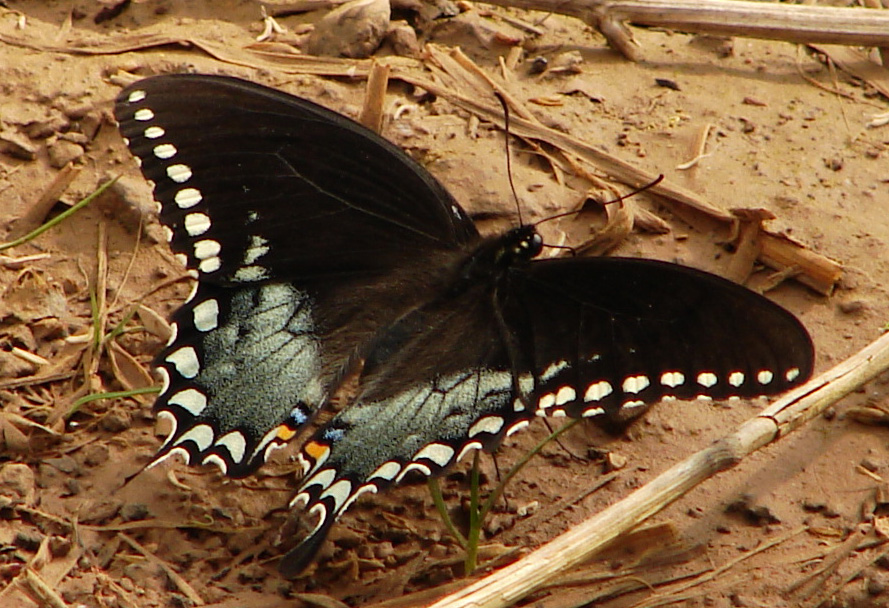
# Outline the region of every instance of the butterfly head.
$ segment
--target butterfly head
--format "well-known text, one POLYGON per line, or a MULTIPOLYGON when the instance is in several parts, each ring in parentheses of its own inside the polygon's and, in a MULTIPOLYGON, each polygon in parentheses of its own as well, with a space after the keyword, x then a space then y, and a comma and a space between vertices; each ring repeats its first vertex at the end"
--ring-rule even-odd
POLYGON ((513 229, 502 238, 502 245, 498 253, 498 264, 509 266, 527 262, 539 255, 543 247, 543 241, 535 226, 527 225, 513 229))

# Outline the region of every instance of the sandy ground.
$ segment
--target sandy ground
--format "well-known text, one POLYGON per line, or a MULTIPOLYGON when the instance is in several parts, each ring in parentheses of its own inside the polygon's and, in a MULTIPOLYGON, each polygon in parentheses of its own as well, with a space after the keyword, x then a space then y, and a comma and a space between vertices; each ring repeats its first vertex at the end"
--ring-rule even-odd
MULTIPOLYGON (((296 485, 294 464, 285 455, 245 481, 228 481, 213 471, 175 466, 150 471, 120 491, 121 480, 144 464, 159 444, 150 410, 151 396, 91 401, 71 410, 81 396, 152 383, 146 372, 163 339, 152 314, 165 318, 189 290, 145 205, 151 197, 110 118, 111 101, 129 77, 185 70, 239 75, 299 94, 354 117, 362 102, 363 81, 236 65, 223 53, 211 57, 200 44, 133 47, 130 35, 150 33, 211 43, 234 54, 253 43, 261 28, 259 3, 245 1, 139 2, 97 23, 98 2, 7 0, 0 9, 0 219, 12 236, 20 233, 41 197, 49 201, 54 216, 111 176, 124 175, 115 192, 35 240, 5 253, 0 270, 0 420, 4 444, 0 472, 0 605, 50 606, 25 594, 26 563, 68 606, 290 606, 313 600, 365 606, 427 589, 439 594, 460 585, 462 552, 449 538, 422 483, 363 500, 343 518, 314 569, 290 583, 275 572, 285 505, 296 485), (29 362, 11 353, 14 347, 42 356, 47 363, 29 362), (96 348, 90 337, 97 326, 101 335, 119 329, 96 348)), ((844 264, 843 278, 830 298, 790 281, 769 293, 803 320, 816 342, 818 371, 826 369, 878 337, 889 319, 889 163, 889 127, 865 128, 874 115, 887 112, 887 101, 866 83, 828 67, 822 57, 790 44, 739 39, 714 43, 670 32, 635 30, 648 61, 633 65, 605 48, 602 39, 575 20, 550 15, 538 37, 504 23, 503 14, 535 22, 544 16, 469 5, 457 18, 424 24, 421 40, 460 47, 492 75, 511 47, 491 39, 486 27, 507 33, 498 40, 528 47, 508 86, 544 123, 697 193, 721 209, 762 206, 776 215, 770 228, 788 233, 814 251, 844 264), (537 76, 527 69, 537 55, 555 62, 567 50, 579 61, 574 71, 537 76), (695 156, 693 141, 709 125, 706 155, 689 171, 677 167, 695 156), (658 85, 654 79, 670 79, 678 89, 658 85)), ((885 404, 886 379, 868 385, 801 430, 697 488, 652 520, 663 525, 525 601, 534 606, 889 606, 889 550, 873 523, 883 503, 874 498, 889 470, 886 430, 853 421, 845 414, 851 406, 885 404)), ((507 489, 506 500, 486 525, 487 555, 503 565, 620 498, 753 415, 761 404, 673 403, 657 407, 624 437, 613 439, 582 425, 542 451, 507 489), (625 465, 605 484, 600 450, 610 450, 625 465)), ((417 104, 410 86, 393 81, 390 97, 416 104, 406 120, 385 132, 428 166, 472 213, 494 216, 513 213, 500 132, 444 101, 417 104)), ((679 220, 644 195, 637 199, 672 227, 667 235, 631 234, 617 252, 672 260, 722 273, 729 258, 716 236, 679 220)), ((548 166, 516 144, 513 171, 520 196, 533 218, 571 208, 583 199, 590 184, 571 176, 559 184, 548 166)), ((503 469, 548 432, 541 423, 510 439, 498 455, 503 469)), ((464 467, 442 482, 449 505, 458 516, 469 494, 464 467)), ((293 16, 279 20, 291 32, 317 17, 293 16)), ((481 463, 487 489, 497 476, 489 456, 481 463)), ((406 70, 424 74, 422 60, 399 59, 406 70)), ((586 235, 602 223, 600 214, 591 213, 586 235)))

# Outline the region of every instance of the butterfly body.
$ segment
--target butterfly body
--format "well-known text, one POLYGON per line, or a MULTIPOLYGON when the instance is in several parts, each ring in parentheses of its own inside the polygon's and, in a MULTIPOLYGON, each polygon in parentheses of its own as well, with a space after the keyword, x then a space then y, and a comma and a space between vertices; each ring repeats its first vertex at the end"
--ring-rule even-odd
POLYGON ((319 520, 316 529, 283 560, 282 571, 290 577, 307 565, 335 520, 362 494, 384 490, 412 471, 434 476, 474 449, 490 449, 538 416, 583 417, 620 428, 660 399, 751 397, 777 393, 803 382, 812 372, 813 348, 805 329, 789 312, 740 286, 706 273, 662 262, 616 258, 539 259, 543 241, 533 226, 520 226, 500 236, 482 237, 467 214, 428 172, 387 141, 346 118, 299 98, 236 79, 198 75, 158 76, 129 86, 119 96, 115 112, 125 138, 154 189, 173 249, 198 278, 195 292, 172 319, 176 334, 156 360, 165 383, 154 409, 175 427, 154 462, 176 453, 191 463, 216 463, 230 476, 246 476, 309 423, 351 372, 361 369, 353 401, 306 440, 299 457, 306 474, 295 499, 319 520))

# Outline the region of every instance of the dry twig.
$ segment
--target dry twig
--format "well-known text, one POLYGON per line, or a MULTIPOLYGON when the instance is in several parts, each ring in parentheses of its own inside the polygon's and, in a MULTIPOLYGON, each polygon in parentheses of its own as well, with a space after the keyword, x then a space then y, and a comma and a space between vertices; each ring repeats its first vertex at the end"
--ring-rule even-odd
POLYGON ((735 0, 490 0, 495 4, 574 16, 599 30, 612 46, 629 59, 641 60, 641 51, 630 35, 625 23, 673 29, 682 32, 760 38, 807 44, 816 43, 889 47, 889 11, 860 8, 847 8, 784 4, 735 0))

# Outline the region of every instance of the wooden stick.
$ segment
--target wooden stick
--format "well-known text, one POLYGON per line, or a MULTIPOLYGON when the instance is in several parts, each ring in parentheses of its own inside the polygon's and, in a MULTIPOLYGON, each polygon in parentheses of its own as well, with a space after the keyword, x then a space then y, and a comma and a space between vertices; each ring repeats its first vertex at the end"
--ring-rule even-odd
POLYGON ((735 466, 751 453, 790 433, 821 413, 830 405, 889 368, 889 333, 877 340, 852 357, 784 396, 758 415, 744 423, 734 432, 672 467, 625 499, 592 517, 529 554, 517 562, 435 603, 431 608, 499 608, 511 605, 544 585, 560 572, 589 558, 606 544, 639 524, 711 476, 735 466))
POLYGON ((848 8, 782 4, 734 0, 489 0, 494 4, 565 14, 579 18, 600 31, 606 38, 611 46, 632 60, 641 60, 640 49, 633 41, 624 23, 667 28, 683 32, 768 39, 799 43, 818 43, 886 47, 889 43, 889 11, 860 8, 848 8))
POLYGON ((358 120, 361 124, 378 134, 382 131, 384 112, 384 103, 389 79, 390 67, 384 64, 374 63, 368 75, 365 98, 361 113, 358 120))

